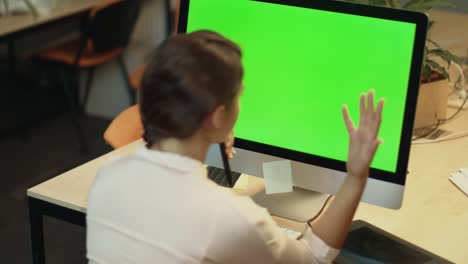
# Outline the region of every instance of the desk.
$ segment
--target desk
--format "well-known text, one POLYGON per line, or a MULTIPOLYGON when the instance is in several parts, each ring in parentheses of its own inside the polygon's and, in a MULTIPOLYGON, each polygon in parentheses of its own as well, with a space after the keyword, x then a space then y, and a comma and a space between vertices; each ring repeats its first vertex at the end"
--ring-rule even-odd
MULTIPOLYGON (((359 207, 355 219, 361 219, 373 224, 391 233, 456 263, 468 263, 468 254, 466 250, 468 238, 468 198, 448 180, 449 174, 461 167, 468 167, 468 137, 439 143, 422 145, 413 145, 410 157, 409 169, 403 205, 400 210, 393 210, 362 203, 359 207)), ((44 263, 44 256, 42 221, 42 215, 55 217, 84 226, 88 191, 101 164, 116 156, 129 154, 140 142, 136 142, 105 155, 43 183, 31 188, 27 192, 29 198, 31 229, 34 263, 44 263)), ((252 195, 264 188, 263 179, 245 175, 241 177, 249 177, 248 189, 236 192, 243 195, 252 195)), ((460 130, 468 128, 468 111, 464 111, 450 123, 444 128, 460 130)), ((277 217, 273 217, 279 225, 295 230, 303 230, 305 224, 277 217)))
MULTIPOLYGON (((362 219, 379 227, 391 233, 456 263, 468 263, 468 253, 467 249, 468 235, 468 197, 454 186, 448 179, 450 173, 457 171, 460 167, 468 167, 468 137, 437 143, 420 145, 412 144, 409 163, 409 174, 407 178, 402 208, 398 210, 392 210, 362 203, 358 209, 355 219, 362 219)), ((468 130, 468 111, 465 110, 452 121, 442 127, 454 131, 463 131, 468 130)), ((454 111, 450 111, 449 116, 454 111)))
POLYGON ((96 0, 82 0, 78 1, 70 0, 61 1, 57 1, 56 7, 51 8, 49 15, 35 17, 31 14, 16 15, 12 15, 0 17, 0 38, 16 34, 53 22, 81 13, 85 12, 91 9, 98 1, 96 0))
MULTIPOLYGON (((102 2, 99 0, 61 0, 56 2, 56 4, 47 15, 35 17, 32 14, 16 15, 0 17, 0 39, 7 37, 11 37, 16 34, 42 26, 88 11, 97 3, 102 2)), ((168 30, 172 21, 170 18, 170 0, 164 0, 165 6, 166 22, 168 25, 168 30)), ((170 30, 166 33, 169 34, 170 30)))

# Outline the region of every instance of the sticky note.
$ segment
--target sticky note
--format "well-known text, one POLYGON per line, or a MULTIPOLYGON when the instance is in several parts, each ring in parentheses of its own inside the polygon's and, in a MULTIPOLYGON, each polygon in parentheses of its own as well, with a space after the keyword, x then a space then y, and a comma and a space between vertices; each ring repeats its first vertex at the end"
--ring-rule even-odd
POLYGON ((463 173, 457 172, 458 173, 453 173, 451 177, 449 179, 462 191, 467 195, 468 195, 468 177, 466 177, 463 173))
POLYGON ((467 177, 468 177, 468 168, 461 168, 460 171, 462 173, 467 177))
POLYGON ((267 194, 282 193, 288 192, 292 192, 293 188, 291 166, 291 162, 288 160, 281 160, 279 161, 267 162, 263 163, 263 173, 265 184, 267 194))

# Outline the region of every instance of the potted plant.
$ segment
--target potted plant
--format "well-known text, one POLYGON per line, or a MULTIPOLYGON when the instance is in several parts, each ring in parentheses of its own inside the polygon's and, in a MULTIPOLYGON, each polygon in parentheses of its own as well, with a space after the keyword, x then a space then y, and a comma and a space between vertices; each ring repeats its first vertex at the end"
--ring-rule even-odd
MULTIPOLYGON (((414 128, 417 129, 439 124, 441 120, 445 120, 449 91, 449 83, 448 81, 450 77, 448 69, 453 62, 461 64, 461 59, 442 47, 428 36, 426 41, 425 52, 422 71, 421 82, 418 99, 414 128)), ((455 7, 450 2, 443 0, 344 0, 348 2, 379 6, 383 6, 391 8, 403 9, 425 13, 435 7, 455 7)), ((428 31, 434 26, 434 20, 429 20, 428 31)))

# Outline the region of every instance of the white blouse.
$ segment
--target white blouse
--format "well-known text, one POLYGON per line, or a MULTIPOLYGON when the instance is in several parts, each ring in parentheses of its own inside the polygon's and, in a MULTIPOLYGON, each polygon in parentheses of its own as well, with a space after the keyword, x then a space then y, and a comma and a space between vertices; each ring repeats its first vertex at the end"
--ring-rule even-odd
POLYGON ((339 251, 327 245, 308 228, 301 240, 290 240, 277 225, 265 209, 258 206, 248 197, 237 196, 229 189, 221 188, 207 178, 206 168, 201 162, 175 154, 150 150, 141 145, 133 154, 110 163, 100 169, 88 197, 87 222, 87 257, 90 263, 229 263, 329 263, 337 256, 339 251))

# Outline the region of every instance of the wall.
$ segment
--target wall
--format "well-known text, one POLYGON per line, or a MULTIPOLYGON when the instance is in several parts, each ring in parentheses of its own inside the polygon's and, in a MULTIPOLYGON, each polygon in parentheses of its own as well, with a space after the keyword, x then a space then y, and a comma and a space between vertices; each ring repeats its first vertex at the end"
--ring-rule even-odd
POLYGON ((459 56, 464 57, 468 56, 468 36, 467 32, 468 24, 468 13, 453 12, 442 10, 430 10, 429 13, 429 17, 435 21, 435 23, 432 29, 429 33, 429 37, 438 42, 442 47, 447 49, 459 56))

